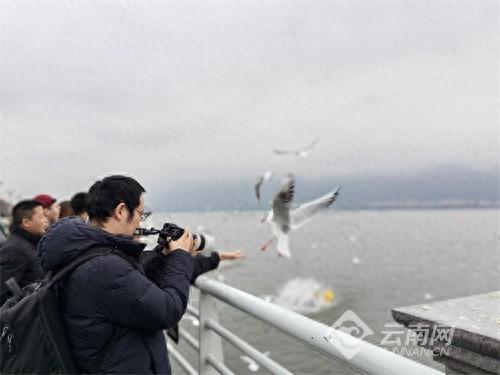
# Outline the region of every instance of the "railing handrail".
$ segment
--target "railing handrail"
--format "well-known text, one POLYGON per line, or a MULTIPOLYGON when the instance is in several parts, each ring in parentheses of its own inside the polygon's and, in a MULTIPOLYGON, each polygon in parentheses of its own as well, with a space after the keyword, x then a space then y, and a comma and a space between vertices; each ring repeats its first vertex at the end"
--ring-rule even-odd
MULTIPOLYGON (((206 293, 270 325, 299 340, 319 352, 360 373, 379 375, 399 374, 418 375, 442 375, 442 372, 391 352, 367 342, 356 340, 355 342, 359 351, 353 358, 348 359, 331 343, 325 337, 326 333, 333 330, 330 327, 294 312, 265 301, 257 297, 202 275, 197 278, 195 285, 201 292, 206 293)), ((338 330, 334 330, 336 335, 342 342, 353 343, 354 337, 338 330)))

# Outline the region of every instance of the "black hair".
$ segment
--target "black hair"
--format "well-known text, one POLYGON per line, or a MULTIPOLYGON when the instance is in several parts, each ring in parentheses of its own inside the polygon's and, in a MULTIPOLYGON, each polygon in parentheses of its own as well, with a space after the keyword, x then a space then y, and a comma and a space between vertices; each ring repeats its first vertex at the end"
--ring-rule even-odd
POLYGON ((74 215, 80 215, 85 212, 85 204, 87 193, 83 192, 79 192, 74 195, 71 199, 71 206, 74 215))
POLYGON ((95 220, 102 223, 112 216, 115 209, 120 203, 124 203, 130 213, 129 220, 132 220, 134 210, 140 205, 140 196, 145 190, 136 180, 130 177, 118 175, 110 176, 98 181, 91 186, 85 200, 85 207, 90 220, 95 220))
POLYGON ((71 206, 71 202, 66 200, 59 203, 60 207, 60 214, 59 219, 67 217, 74 216, 74 212, 71 206))
POLYGON ((11 233, 15 229, 20 227, 24 218, 28 218, 31 219, 34 213, 34 209, 39 206, 43 208, 43 205, 39 202, 35 200, 26 200, 18 202, 13 208, 12 211, 12 222, 10 227, 11 233))

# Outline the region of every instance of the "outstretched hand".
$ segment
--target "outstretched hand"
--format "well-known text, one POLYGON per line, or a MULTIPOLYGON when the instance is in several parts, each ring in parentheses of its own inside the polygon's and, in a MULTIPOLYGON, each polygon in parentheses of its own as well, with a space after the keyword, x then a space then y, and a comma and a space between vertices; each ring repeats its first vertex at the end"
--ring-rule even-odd
POLYGON ((225 260, 229 260, 242 259, 246 258, 245 254, 242 252, 238 250, 239 251, 229 252, 219 252, 219 257, 221 261, 225 260))

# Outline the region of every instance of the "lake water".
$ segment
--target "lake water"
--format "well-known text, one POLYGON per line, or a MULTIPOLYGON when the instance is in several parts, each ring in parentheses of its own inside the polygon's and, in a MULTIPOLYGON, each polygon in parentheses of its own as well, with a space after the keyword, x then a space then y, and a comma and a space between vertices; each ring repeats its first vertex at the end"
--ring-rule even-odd
MULTIPOLYGON (((289 281, 298 278, 310 278, 335 292, 334 306, 307 316, 329 326, 348 310, 353 311, 375 332, 365 340, 380 346, 385 324, 393 323, 390 311, 393 307, 412 305, 500 290, 500 212, 495 210, 330 211, 291 234, 292 259, 279 258, 272 245, 265 253, 259 248, 270 236, 268 224, 259 225, 262 212, 224 212, 155 214, 148 224, 159 225, 165 220, 189 227, 193 231, 201 225, 216 235, 218 251, 243 249, 248 259, 211 274, 220 278, 222 274, 225 283, 257 296, 278 295, 281 287, 289 281)), ((262 351, 269 351, 271 357, 296 374, 352 374, 352 371, 319 354, 277 330, 232 308, 220 304, 220 319, 222 324, 262 351)), ((240 359, 241 352, 229 345, 224 345, 225 362, 236 374, 252 374, 247 364, 240 359)), ((196 354, 184 342, 178 348, 195 364, 196 354)), ((443 370, 442 366, 423 355, 412 359, 443 370)), ((197 330, 189 321, 182 325, 196 336, 197 330)), ((175 364, 176 373, 184 373, 175 364)), ((191 296, 196 306, 196 292, 191 296)), ((257 373, 267 373, 262 368, 257 373)))

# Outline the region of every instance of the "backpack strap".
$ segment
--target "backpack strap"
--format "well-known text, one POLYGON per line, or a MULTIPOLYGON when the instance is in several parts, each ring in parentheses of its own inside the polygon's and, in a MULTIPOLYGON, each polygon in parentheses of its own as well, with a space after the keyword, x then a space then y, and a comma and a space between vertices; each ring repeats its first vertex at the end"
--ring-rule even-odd
MULTIPOLYGON (((91 259, 98 256, 110 254, 115 254, 119 256, 130 264, 136 269, 143 272, 136 261, 131 257, 118 249, 109 247, 97 247, 87 251, 81 255, 78 256, 62 268, 54 275, 47 275, 48 277, 49 287, 62 280, 79 266, 91 259)), ((111 353, 119 337, 120 337, 127 332, 124 328, 117 328, 115 327, 111 336, 106 342, 104 347, 100 352, 97 357, 91 365, 90 373, 93 374, 98 373, 102 366, 106 366, 111 357, 111 353)))
POLYGON ((101 368, 105 370, 109 366, 109 362, 111 358, 112 351, 118 339, 122 336, 128 332, 125 328, 119 328, 115 327, 112 334, 105 344, 103 348, 99 352, 97 358, 93 362, 90 367, 90 374, 99 374, 101 369, 101 368))
POLYGON ((8 288, 15 298, 18 300, 20 299, 22 295, 22 291, 15 277, 10 277, 5 283, 8 288))

